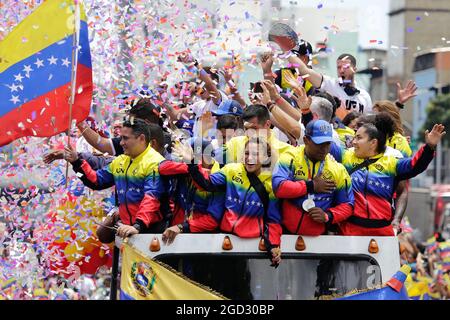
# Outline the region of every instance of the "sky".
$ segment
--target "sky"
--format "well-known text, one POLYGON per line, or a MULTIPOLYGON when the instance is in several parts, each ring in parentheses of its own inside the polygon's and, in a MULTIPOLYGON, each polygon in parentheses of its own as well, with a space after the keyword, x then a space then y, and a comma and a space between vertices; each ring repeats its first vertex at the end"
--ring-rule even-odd
POLYGON ((390 0, 379 0, 375 1, 359 0, 281 0, 282 5, 288 6, 292 2, 297 2, 298 5, 303 7, 317 8, 318 10, 335 8, 348 9, 357 8, 358 12, 357 22, 358 26, 356 31, 359 31, 359 43, 362 48, 375 47, 381 49, 387 49, 389 44, 388 34, 389 32, 389 18, 388 16, 390 0), (371 44, 369 40, 377 40, 382 41, 382 44, 371 44))

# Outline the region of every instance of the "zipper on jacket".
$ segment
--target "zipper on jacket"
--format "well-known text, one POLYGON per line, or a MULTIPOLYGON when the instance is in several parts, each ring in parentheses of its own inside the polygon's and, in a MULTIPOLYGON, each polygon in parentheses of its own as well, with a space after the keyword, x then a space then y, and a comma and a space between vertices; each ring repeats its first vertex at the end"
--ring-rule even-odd
POLYGON ((258 225, 260 233, 261 238, 263 235, 264 237, 263 230, 263 229, 261 225, 261 221, 260 220, 262 219, 258 218, 258 225))
POLYGON ((240 209, 238 218, 237 219, 233 225, 231 231, 231 233, 234 233, 234 230, 236 225, 238 221, 242 216, 242 214, 243 206, 244 206, 247 195, 252 186, 250 185, 246 192, 244 196, 243 202, 240 209))
POLYGON ((368 204, 367 193, 367 189, 369 173, 369 169, 367 165, 366 167, 366 175, 364 191, 366 206, 366 208, 368 219, 370 219, 369 202, 368 204))
POLYGON ((125 190, 125 206, 127 211, 129 215, 130 223, 130 225, 133 225, 132 216, 129 210, 128 205, 127 199, 128 185, 128 178, 127 173, 132 163, 132 161, 130 158, 130 163, 127 168, 125 172, 126 189, 125 190))
POLYGON ((296 229, 295 234, 299 234, 299 231, 304 217, 305 211, 304 213, 303 209, 301 209, 302 213, 302 214, 296 229))

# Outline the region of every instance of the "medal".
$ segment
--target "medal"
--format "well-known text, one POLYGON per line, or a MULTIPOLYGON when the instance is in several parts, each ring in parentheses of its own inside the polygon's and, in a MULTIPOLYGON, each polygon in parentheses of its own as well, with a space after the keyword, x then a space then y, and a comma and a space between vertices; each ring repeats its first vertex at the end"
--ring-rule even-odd
POLYGON ((308 212, 308 211, 316 206, 314 200, 311 198, 309 198, 305 200, 304 201, 302 205, 303 210, 304 208, 304 211, 308 212))

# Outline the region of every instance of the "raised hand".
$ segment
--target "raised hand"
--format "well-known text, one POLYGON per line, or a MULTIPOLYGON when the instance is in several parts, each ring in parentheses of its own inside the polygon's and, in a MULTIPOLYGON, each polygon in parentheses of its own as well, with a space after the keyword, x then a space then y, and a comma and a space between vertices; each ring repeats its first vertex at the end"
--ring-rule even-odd
POLYGON ((178 141, 176 141, 173 146, 172 149, 172 155, 179 158, 183 161, 190 164, 193 158, 193 152, 192 148, 188 145, 178 141))
POLYGON ((265 106, 269 105, 268 104, 271 100, 271 96, 267 87, 264 82, 261 82, 261 87, 263 90, 261 101, 261 103, 265 106))
POLYGON ((261 56, 261 66, 264 73, 270 73, 272 72, 273 60, 273 55, 270 51, 270 53, 266 53, 261 56))
POLYGON ((64 159, 64 151, 62 150, 54 150, 44 155, 43 160, 45 164, 49 164, 56 160, 63 159, 64 159))
POLYGON ((425 131, 425 141, 427 145, 434 149, 439 143, 444 135, 446 134, 445 130, 445 126, 441 124, 435 124, 431 132, 428 130, 425 131))
POLYGON ((325 180, 319 176, 315 176, 313 180, 314 190, 315 193, 331 193, 335 190, 336 186, 335 181, 325 180))
POLYGON ((309 110, 312 103, 312 98, 306 94, 306 90, 301 86, 294 89, 294 95, 292 95, 292 97, 296 102, 298 106, 301 110, 309 110))
POLYGON ((401 104, 405 104, 408 100, 416 96, 417 96, 417 87, 414 81, 410 80, 409 80, 405 88, 403 89, 400 83, 397 83, 397 99, 401 104))
POLYGON ((75 162, 78 158, 78 155, 76 151, 69 145, 70 146, 66 146, 64 150, 64 159, 67 161, 71 163, 75 162))
POLYGON ((272 81, 268 80, 264 80, 263 83, 264 85, 267 89, 270 95, 270 98, 275 101, 276 100, 280 97, 280 95, 277 89, 273 83, 272 81))
POLYGON ((232 71, 229 67, 228 69, 223 68, 218 71, 223 77, 225 81, 229 84, 231 84, 228 82, 232 81, 233 72, 232 71))
POLYGON ((284 74, 284 78, 287 83, 294 89, 302 87, 301 83, 295 78, 291 72, 285 72, 284 74))

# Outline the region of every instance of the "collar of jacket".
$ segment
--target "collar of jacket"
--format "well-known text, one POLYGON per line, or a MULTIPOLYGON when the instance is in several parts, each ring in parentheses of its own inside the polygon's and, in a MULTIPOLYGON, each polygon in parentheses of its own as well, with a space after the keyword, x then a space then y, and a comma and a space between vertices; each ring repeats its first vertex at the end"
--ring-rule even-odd
POLYGON ((129 156, 130 160, 130 161, 135 162, 139 162, 144 156, 150 152, 152 148, 151 149, 150 143, 145 150, 143 152, 133 159, 130 157, 129 156))

